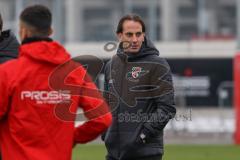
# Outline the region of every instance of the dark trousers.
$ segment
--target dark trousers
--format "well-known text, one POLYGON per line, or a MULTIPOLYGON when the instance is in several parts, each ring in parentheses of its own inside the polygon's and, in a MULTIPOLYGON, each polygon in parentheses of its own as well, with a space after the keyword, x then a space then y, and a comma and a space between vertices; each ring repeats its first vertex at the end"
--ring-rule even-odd
MULTIPOLYGON (((133 159, 123 159, 126 160, 162 160, 162 155, 159 155, 155 156, 150 156, 141 158, 133 159)), ((117 160, 119 159, 115 159, 113 158, 107 157, 107 159, 105 160, 117 160)))

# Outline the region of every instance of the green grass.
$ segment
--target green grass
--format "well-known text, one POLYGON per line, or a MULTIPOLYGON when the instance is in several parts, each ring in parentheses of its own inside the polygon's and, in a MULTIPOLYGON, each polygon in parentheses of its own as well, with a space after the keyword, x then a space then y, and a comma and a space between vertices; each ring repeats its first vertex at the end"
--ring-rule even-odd
MULTIPOLYGON (((165 152, 163 160, 240 160, 240 146, 228 145, 166 145, 165 148, 165 152)), ((73 160, 105 160, 104 156, 105 158, 106 151, 103 145, 94 145, 90 144, 92 145, 80 145, 76 146, 73 152, 73 160)))
POLYGON ((167 145, 166 148, 164 158, 164 160, 239 160, 240 158, 240 146, 228 145, 167 145))

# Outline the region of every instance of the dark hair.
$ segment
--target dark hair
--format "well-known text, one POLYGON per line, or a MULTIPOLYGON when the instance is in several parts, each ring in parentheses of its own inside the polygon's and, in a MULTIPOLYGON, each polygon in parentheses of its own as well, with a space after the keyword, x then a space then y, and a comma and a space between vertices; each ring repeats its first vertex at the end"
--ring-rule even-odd
POLYGON ((34 34, 38 34, 47 35, 51 27, 52 19, 52 15, 49 9, 46 7, 42 5, 33 5, 28 7, 23 10, 20 16, 20 20, 30 26, 34 28, 37 33, 34 34))
POLYGON ((145 24, 140 16, 132 14, 128 14, 130 15, 126 15, 121 18, 118 24, 116 32, 118 35, 118 33, 122 33, 123 31, 123 23, 128 20, 138 22, 141 24, 142 28, 142 32, 145 32, 145 24))
POLYGON ((3 23, 2 18, 0 13, 0 33, 2 31, 3 23))

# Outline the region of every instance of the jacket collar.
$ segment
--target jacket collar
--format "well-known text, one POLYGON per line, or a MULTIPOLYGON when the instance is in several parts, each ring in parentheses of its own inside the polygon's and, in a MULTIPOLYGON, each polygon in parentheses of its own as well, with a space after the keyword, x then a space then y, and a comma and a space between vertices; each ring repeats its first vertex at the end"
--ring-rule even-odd
POLYGON ((133 54, 124 52, 122 45, 122 43, 120 43, 117 51, 117 55, 121 58, 126 61, 127 60, 136 60, 136 59, 148 56, 156 55, 159 56, 159 52, 152 42, 146 37, 144 37, 144 42, 143 42, 141 47, 138 53, 133 54))
POLYGON ((29 37, 31 38, 26 38, 22 41, 22 45, 24 44, 33 43, 31 42, 45 41, 50 42, 54 41, 50 38, 48 37, 29 37))

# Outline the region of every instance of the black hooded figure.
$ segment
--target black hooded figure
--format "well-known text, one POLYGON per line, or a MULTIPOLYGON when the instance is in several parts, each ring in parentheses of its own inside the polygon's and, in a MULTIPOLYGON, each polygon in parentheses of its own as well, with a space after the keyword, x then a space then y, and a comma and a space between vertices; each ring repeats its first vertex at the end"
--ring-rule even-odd
POLYGON ((9 30, 2 31, 3 22, 0 14, 0 64, 1 64, 7 61, 18 57, 19 42, 17 40, 14 34, 9 30))

